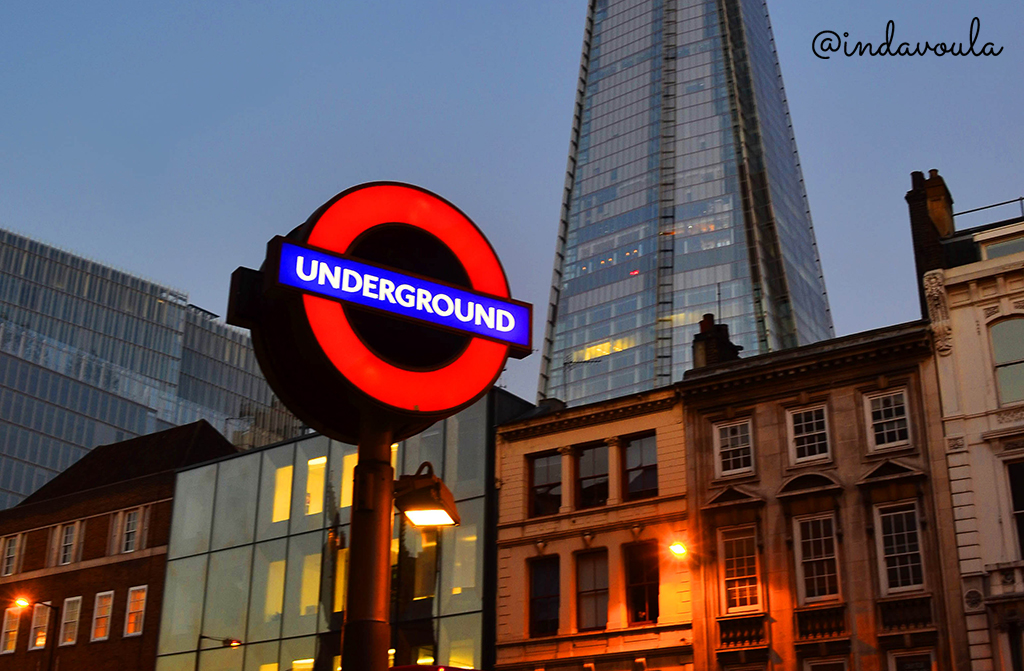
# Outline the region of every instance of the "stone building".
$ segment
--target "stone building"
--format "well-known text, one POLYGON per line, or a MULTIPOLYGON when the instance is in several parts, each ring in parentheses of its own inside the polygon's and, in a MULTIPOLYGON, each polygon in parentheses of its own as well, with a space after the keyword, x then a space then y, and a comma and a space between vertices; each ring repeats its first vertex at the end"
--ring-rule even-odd
POLYGON ((950 193, 936 170, 927 178, 921 172, 912 173, 912 188, 907 194, 923 310, 927 312, 935 338, 935 361, 941 392, 942 442, 936 444, 937 463, 948 467, 951 497, 955 536, 950 545, 951 575, 961 583, 962 595, 949 608, 958 615, 954 630, 965 627, 967 640, 958 657, 958 668, 985 671, 991 669, 1024 670, 1024 390, 1024 216, 956 231, 950 193))

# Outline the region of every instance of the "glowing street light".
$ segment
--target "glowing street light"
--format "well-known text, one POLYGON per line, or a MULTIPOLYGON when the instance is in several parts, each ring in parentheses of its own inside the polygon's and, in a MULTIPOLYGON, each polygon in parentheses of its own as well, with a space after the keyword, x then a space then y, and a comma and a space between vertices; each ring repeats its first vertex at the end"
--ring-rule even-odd
POLYGON ((674 555, 678 557, 682 557, 687 554, 687 550, 686 545, 679 541, 676 541, 669 545, 669 549, 674 555))
POLYGON ((33 604, 30 600, 24 597, 19 597, 14 600, 14 605, 19 608, 26 608, 33 604))
POLYGON ((402 476, 395 482, 394 505, 405 514, 410 523, 415 526, 448 526, 461 524, 453 496, 448 488, 433 472, 433 468, 431 462, 423 462, 413 476, 402 476))

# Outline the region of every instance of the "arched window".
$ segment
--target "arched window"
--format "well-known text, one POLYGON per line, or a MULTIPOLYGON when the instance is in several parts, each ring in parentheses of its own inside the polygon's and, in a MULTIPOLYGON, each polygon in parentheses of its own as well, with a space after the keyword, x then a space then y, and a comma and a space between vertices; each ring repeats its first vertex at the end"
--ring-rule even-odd
POLYGON ((1015 318, 997 323, 990 328, 992 342, 997 384, 999 391, 999 396, 1001 404, 1024 401, 1024 318, 1015 318))

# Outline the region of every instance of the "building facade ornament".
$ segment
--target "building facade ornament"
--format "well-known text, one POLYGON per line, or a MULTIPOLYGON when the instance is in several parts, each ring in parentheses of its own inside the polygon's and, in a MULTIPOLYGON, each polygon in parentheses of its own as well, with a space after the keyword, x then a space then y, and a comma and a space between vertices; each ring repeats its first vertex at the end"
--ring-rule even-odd
POLYGON ((1012 303, 1013 308, 1017 310, 1024 310, 1024 300, 1017 300, 1012 303))
POLYGON ((999 313, 1000 309, 998 305, 989 306, 984 308, 984 315, 986 319, 987 319, 999 313))
POLYGON ((951 451, 959 449, 963 449, 965 446, 964 436, 956 436, 952 437, 947 437, 947 450, 951 451))
POLYGON ((952 350, 952 341, 947 298, 944 282, 944 274, 942 270, 933 270, 925 273, 923 280, 929 317, 934 336, 936 351, 943 356, 948 356, 952 350))
POLYGON ((1024 407, 1019 407, 999 412, 996 416, 997 423, 1004 424, 1014 423, 1024 421, 1024 407))

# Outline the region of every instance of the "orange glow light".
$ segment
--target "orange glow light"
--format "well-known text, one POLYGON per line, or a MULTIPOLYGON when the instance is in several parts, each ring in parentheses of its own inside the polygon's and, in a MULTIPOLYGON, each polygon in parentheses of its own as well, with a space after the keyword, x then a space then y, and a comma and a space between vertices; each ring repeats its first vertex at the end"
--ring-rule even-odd
POLYGON ((27 598, 21 597, 17 597, 14 602, 15 606, 19 608, 25 608, 32 604, 27 598))
POLYGON ((669 550, 675 555, 679 557, 685 556, 687 552, 687 548, 682 542, 676 541, 669 546, 669 550))

